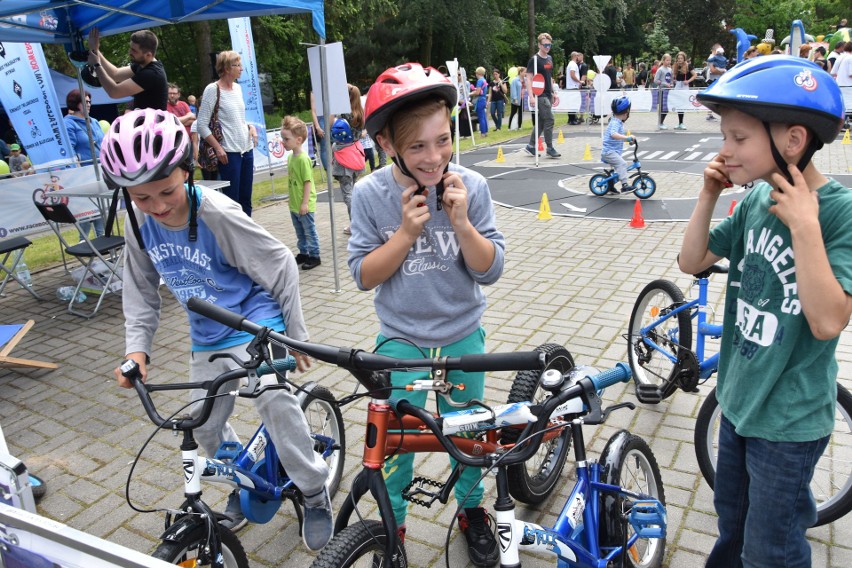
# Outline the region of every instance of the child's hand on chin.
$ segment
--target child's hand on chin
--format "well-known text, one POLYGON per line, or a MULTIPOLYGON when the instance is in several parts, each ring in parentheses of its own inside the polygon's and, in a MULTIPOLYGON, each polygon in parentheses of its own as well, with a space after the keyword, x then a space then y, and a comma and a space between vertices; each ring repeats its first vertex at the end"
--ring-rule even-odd
POLYGON ((721 156, 717 155, 706 166, 703 173, 704 177, 704 182, 702 190, 710 193, 717 197, 725 188, 733 186, 731 181, 730 181, 725 163, 721 156))

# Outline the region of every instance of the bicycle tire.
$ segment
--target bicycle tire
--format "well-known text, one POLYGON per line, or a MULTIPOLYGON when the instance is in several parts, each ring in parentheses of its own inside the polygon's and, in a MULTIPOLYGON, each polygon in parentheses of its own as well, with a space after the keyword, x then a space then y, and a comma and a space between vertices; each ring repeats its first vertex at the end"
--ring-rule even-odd
MULTIPOLYGON (((174 540, 163 541, 153 553, 152 557, 174 564, 197 567, 210 566, 209 558, 204 562, 203 556, 199 558, 199 551, 203 551, 207 543, 209 528, 203 520, 192 525, 191 530, 184 531, 174 540)), ((221 548, 225 568, 249 568, 249 562, 244 549, 236 535, 228 529, 219 525, 221 548)))
POLYGON ((655 181, 648 174, 642 173, 632 182, 632 186, 634 189, 634 194, 641 199, 647 199, 654 195, 657 186, 655 181))
POLYGON ((34 500, 38 500, 43 497, 46 493, 46 485, 44 481, 39 477, 30 473, 28 473, 29 480, 34 500))
POLYGON ((691 350, 692 338, 692 325, 689 311, 685 310, 654 327, 648 334, 649 339, 667 349, 675 355, 678 361, 674 364, 666 357, 645 345, 641 330, 663 315, 665 310, 684 302, 683 294, 673 282, 665 280, 654 280, 641 291, 631 314, 627 338, 628 346, 628 362, 632 372, 634 381, 638 384, 655 386, 659 388, 662 398, 666 398, 675 392, 679 385, 678 378, 684 368, 681 363, 686 351, 691 350))
MULTIPOLYGON (((603 482, 634 492, 653 497, 665 505, 665 495, 658 464, 653 453, 645 440, 622 429, 612 436, 607 443, 601 455, 600 462, 603 467, 603 482)), ((599 538, 602 547, 615 547, 622 546, 624 542, 624 526, 622 522, 622 503, 624 498, 616 494, 602 493, 600 504, 599 538)), ((664 557, 666 537, 656 539, 639 538, 624 556, 624 566, 635 568, 649 568, 661 566, 664 557)), ((632 527, 627 524, 628 538, 634 533, 632 527)))
MULTIPOLYGON (((835 424, 829 444, 817 464, 811 486, 811 490, 817 503, 817 520, 814 526, 821 526, 832 522, 844 516, 852 510, 852 472, 849 468, 849 457, 852 452, 852 394, 839 383, 835 424)), ((718 425, 721 413, 714 387, 701 406, 696 422, 694 438, 696 457, 704 479, 713 490, 715 482, 718 431, 718 425)))
POLYGON ((599 196, 603 196, 607 194, 609 190, 609 184, 601 184, 602 181, 607 179, 608 176, 601 174, 597 174, 592 176, 589 182, 589 186, 590 190, 594 195, 599 196))
MULTIPOLYGON (((571 429, 565 426, 559 436, 541 444, 537 453, 525 462, 507 467, 508 482, 510 494, 517 500, 532 505, 541 503, 548 497, 556 486, 571 447, 571 429)), ((541 371, 526 370, 518 372, 512 384, 507 403, 529 401, 539 404, 550 394, 540 387, 541 371)), ((534 350, 545 354, 547 367, 557 369, 564 374, 574 368, 574 361, 569 351, 559 344, 544 344, 534 350)), ((501 444, 513 444, 517 441, 521 431, 513 428, 502 429, 501 444)))
MULTIPOLYGON (((367 520, 347 527, 334 536, 332 540, 324 547, 312 564, 310 568, 347 568, 361 566, 375 568, 391 568, 392 562, 384 557, 384 548, 387 538, 387 534, 381 522, 376 520, 367 520)), ((397 549, 400 561, 396 563, 396 567, 403 568, 408 565, 404 546, 400 543, 397 549)))
MULTIPOLYGON (((340 409, 333 395, 327 388, 320 386, 315 386, 307 397, 301 402, 301 407, 308 423, 309 432, 323 435, 335 440, 338 447, 325 460, 329 468, 329 476, 326 482, 330 497, 333 498, 338 490, 343 473, 345 458, 345 428, 340 409)), ((322 454, 325 448, 317 441, 314 450, 322 454)))

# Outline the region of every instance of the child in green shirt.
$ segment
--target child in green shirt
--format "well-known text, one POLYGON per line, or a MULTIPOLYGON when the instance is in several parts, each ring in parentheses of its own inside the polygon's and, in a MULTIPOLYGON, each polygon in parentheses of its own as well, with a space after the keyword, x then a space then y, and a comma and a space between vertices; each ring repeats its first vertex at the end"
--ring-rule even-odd
POLYGON ((292 116, 287 116, 282 120, 281 135, 284 148, 292 152, 287 163, 289 182, 289 207, 292 221, 297 237, 298 252, 296 260, 303 270, 309 270, 321 265, 319 242, 314 217, 316 209, 316 188, 313 180, 311 159, 301 148, 307 137, 307 129, 304 121, 292 116))

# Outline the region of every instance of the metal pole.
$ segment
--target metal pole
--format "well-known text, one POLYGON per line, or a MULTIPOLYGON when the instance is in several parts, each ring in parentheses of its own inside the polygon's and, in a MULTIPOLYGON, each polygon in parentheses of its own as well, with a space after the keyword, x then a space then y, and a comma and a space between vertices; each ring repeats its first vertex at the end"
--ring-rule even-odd
POLYGON ((334 292, 340 292, 340 283, 337 258, 336 243, 336 227, 334 213, 333 179, 331 173, 331 166, 332 154, 330 133, 332 125, 330 119, 330 107, 325 46, 325 39, 320 37, 319 51, 319 55, 322 91, 323 109, 323 114, 325 125, 325 136, 322 138, 326 148, 327 162, 328 166, 327 171, 329 208, 332 248, 331 247, 334 278, 334 292))

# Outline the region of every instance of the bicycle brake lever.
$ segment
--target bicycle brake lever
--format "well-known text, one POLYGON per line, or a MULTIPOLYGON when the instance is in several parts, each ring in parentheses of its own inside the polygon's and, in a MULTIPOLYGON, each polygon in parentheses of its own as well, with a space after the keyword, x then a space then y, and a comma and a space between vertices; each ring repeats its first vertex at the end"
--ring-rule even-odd
POLYGON ((624 402, 602 409, 602 413, 603 421, 606 421, 610 413, 623 408, 627 408, 631 410, 635 410, 635 405, 631 402, 624 402))

